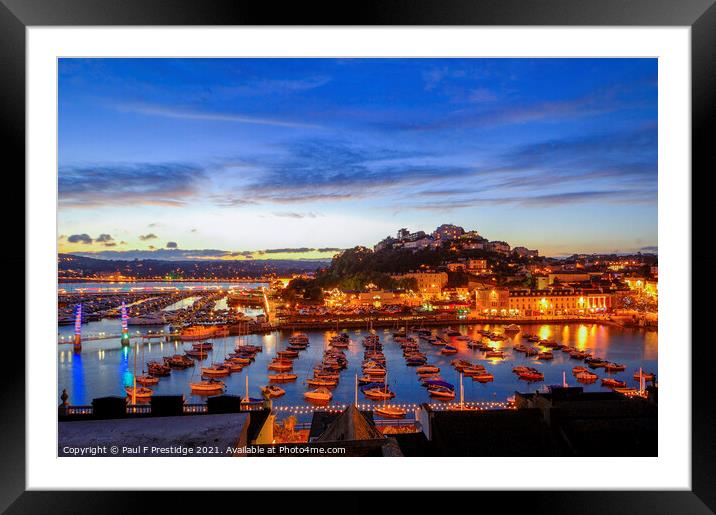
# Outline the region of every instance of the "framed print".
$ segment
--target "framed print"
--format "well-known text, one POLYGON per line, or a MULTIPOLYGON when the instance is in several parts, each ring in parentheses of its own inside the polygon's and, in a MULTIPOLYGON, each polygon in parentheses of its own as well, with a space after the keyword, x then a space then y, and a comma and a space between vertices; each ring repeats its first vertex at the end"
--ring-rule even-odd
POLYGON ((499 501, 507 489, 517 504, 541 512, 591 512, 711 513, 715 506, 708 345, 695 314, 708 305, 691 285, 694 271, 708 271, 714 259, 694 249, 694 231, 710 220, 698 186, 713 158, 707 130, 713 125, 716 8, 709 2, 610 2, 364 3, 352 18, 304 6, 276 12, 221 1, 205 9, 193 4, 3 2, 1 31, 8 155, 15 155, 26 176, 26 331, 24 353, 8 337, 8 385, 3 391, 3 509, 16 513, 91 506, 92 511, 126 513, 134 504, 123 491, 164 490, 163 508, 183 503, 182 490, 342 490, 361 507, 362 490, 405 490, 435 502, 451 490, 478 491, 499 501))

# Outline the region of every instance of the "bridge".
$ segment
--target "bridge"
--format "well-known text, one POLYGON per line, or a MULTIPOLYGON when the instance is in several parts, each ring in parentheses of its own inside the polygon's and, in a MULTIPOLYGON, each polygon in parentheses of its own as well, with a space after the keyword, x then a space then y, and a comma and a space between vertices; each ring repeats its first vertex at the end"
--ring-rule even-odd
POLYGON ((167 281, 154 280, 117 282, 92 280, 84 281, 89 284, 100 283, 104 286, 82 286, 74 284, 70 291, 62 287, 62 281, 58 286, 58 294, 63 295, 75 293, 104 294, 108 293, 145 292, 168 293, 178 291, 216 291, 240 289, 246 289, 245 284, 253 284, 257 283, 270 284, 275 278, 258 277, 258 278, 235 279, 222 281, 201 279, 193 280, 167 281), (165 283, 168 285, 138 286, 147 283, 165 283), (204 284, 192 284, 194 283, 206 283, 204 284))
MULTIPOLYGON (((159 333, 143 334, 139 333, 133 334, 135 335, 129 334, 129 338, 141 338, 142 343, 149 342, 153 340, 161 340, 168 341, 173 338, 176 338, 180 336, 180 332, 161 332, 159 333)), ((124 333, 105 333, 93 333, 82 335, 81 339, 83 342, 90 341, 95 341, 111 339, 121 339, 124 333)), ((74 335, 65 335, 58 338, 58 344, 69 344, 74 342, 74 335)))

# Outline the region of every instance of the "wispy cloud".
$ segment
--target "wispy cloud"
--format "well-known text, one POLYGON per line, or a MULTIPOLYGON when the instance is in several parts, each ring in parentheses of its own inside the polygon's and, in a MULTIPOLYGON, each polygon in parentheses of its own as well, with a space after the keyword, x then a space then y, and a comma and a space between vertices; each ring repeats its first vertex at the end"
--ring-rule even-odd
POLYGON ((279 159, 260 162, 257 167, 261 170, 245 186, 246 200, 282 203, 318 201, 336 201, 388 194, 387 188, 395 189, 437 180, 468 176, 473 170, 469 167, 441 164, 423 150, 401 150, 393 148, 350 144, 342 141, 323 139, 309 139, 289 144, 284 155, 279 159))
POLYGON ((198 120, 239 123, 241 124, 262 125, 295 128, 319 128, 319 125, 288 120, 276 119, 233 113, 209 112, 166 107, 156 105, 136 104, 123 104, 117 107, 120 111, 131 112, 144 115, 191 120, 198 120))
POLYGON ((483 205, 516 205, 524 207, 541 208, 555 208, 567 205, 596 203, 605 204, 631 204, 654 203, 656 196, 656 190, 637 190, 572 191, 561 193, 517 196, 469 197, 458 198, 436 202, 413 202, 409 204, 396 204, 388 207, 394 211, 409 210, 421 210, 443 212, 476 207, 483 205))
MULTIPOLYGON (((635 86, 625 85, 624 86, 598 89, 578 97, 555 100, 532 100, 506 99, 496 103, 497 97, 492 91, 485 88, 477 88, 464 94, 465 101, 472 104, 431 119, 417 119, 401 120, 381 124, 386 128, 426 131, 448 129, 489 128, 510 125, 524 125, 537 122, 544 123, 555 123, 603 115, 623 110, 650 106, 647 100, 629 98, 627 94, 635 86)), ((638 82, 643 86, 643 81, 638 82)))
POLYGON ((230 85, 213 88, 218 92, 225 95, 234 95, 251 96, 285 94, 300 92, 316 89, 321 87, 331 82, 331 77, 324 75, 313 76, 295 79, 278 79, 262 78, 250 79, 230 85))
POLYGON ((322 216, 322 215, 311 212, 304 212, 306 213, 298 212, 274 212, 273 216, 281 218, 292 218, 296 219, 311 218, 316 218, 322 216))
POLYGON ((64 166, 59 168, 58 189, 60 207, 73 207, 88 208, 106 206, 136 204, 170 206, 180 206, 185 204, 186 200, 194 194, 197 184, 205 177, 205 170, 197 165, 183 163, 114 163, 108 164, 73 166, 64 166))

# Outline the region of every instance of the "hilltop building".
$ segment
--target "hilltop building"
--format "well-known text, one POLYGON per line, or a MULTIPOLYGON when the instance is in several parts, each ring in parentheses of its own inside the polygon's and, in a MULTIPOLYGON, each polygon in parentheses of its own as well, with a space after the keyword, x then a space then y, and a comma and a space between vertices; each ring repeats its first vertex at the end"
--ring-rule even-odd
POLYGON ((513 253, 522 258, 538 258, 539 254, 538 250, 532 250, 522 246, 513 248, 513 253))
POLYGON ((462 227, 450 224, 442 224, 434 231, 432 235, 435 240, 444 241, 448 241, 456 239, 463 235, 465 232, 462 227))
POLYGON ((490 241, 484 245, 484 249, 506 256, 510 255, 510 245, 503 241, 490 241))
POLYGON ((392 278, 397 280, 411 278, 416 280, 418 293, 422 294, 435 295, 440 294, 442 290, 448 283, 448 274, 444 272, 424 271, 426 272, 413 272, 402 274, 392 275, 392 278))

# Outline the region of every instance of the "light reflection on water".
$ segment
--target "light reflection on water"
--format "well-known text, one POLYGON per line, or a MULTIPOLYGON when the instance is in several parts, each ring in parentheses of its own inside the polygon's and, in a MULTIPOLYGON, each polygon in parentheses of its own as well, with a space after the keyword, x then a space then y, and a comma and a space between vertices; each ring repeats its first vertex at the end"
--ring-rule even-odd
MULTIPOLYGON (((458 354, 445 356, 439 353, 440 348, 421 341, 420 348, 429 355, 429 363, 440 366, 443 379, 457 385, 460 377, 449 364, 454 358, 467 359, 483 363, 494 376, 494 382, 483 384, 464 378, 465 401, 503 401, 517 391, 534 391, 542 384, 562 384, 562 373, 566 372, 568 383, 574 384, 571 368, 582 363, 559 350, 553 351, 554 359, 545 363, 511 350, 512 344, 527 343, 524 333, 534 333, 580 349, 588 349, 598 357, 628 365, 626 371, 613 375, 636 387, 632 374, 641 366, 646 371, 657 373, 658 333, 636 329, 627 329, 590 323, 559 325, 522 325, 522 331, 511 339, 493 343, 507 352, 506 359, 486 359, 481 351, 469 349, 465 341, 453 340, 458 354), (545 374, 545 383, 526 383, 517 379, 511 371, 515 365, 534 366, 545 374)), ((73 354, 72 345, 58 345, 58 395, 66 387, 72 404, 89 404, 93 398, 110 395, 125 395, 124 388, 133 384, 134 347, 121 347, 117 339, 84 342, 82 355, 73 354)), ((259 387, 267 384, 267 365, 276 352, 287 348, 290 332, 277 332, 272 334, 237 336, 216 339, 207 359, 187 370, 173 370, 170 376, 161 378, 159 384, 152 387, 157 395, 183 394, 189 402, 203 402, 203 397, 191 395, 188 384, 199 377, 200 367, 223 359, 224 354, 232 351, 235 345, 246 344, 262 345, 264 349, 250 366, 223 379, 227 385, 227 394, 244 395, 245 376, 249 377, 251 396, 259 397, 259 387)), ((377 329, 384 346, 390 386, 398 394, 393 402, 418 403, 430 400, 427 393, 419 384, 414 368, 406 366, 401 350, 389 332, 377 329)), ((294 371, 300 378, 294 383, 281 384, 287 395, 274 400, 274 405, 303 405, 304 381, 321 361, 322 353, 335 331, 307 331, 311 344, 294 362, 294 371)), ((341 380, 334 392, 334 404, 353 402, 355 374, 361 375, 361 363, 364 350, 360 342, 370 332, 363 330, 349 330, 353 343, 345 352, 348 359, 348 368, 341 373, 341 380)), ((144 344, 143 359, 141 345, 136 373, 141 373, 142 363, 191 349, 191 342, 173 342, 144 344)), ((501 332, 500 326, 475 326, 458 327, 463 334, 478 338, 477 330, 484 327, 501 332)), ((603 390, 599 382, 583 386, 587 390, 603 390)), ((359 393, 360 402, 371 403, 359 393)), ((601 378, 606 374, 602 369, 596 369, 601 378)))

